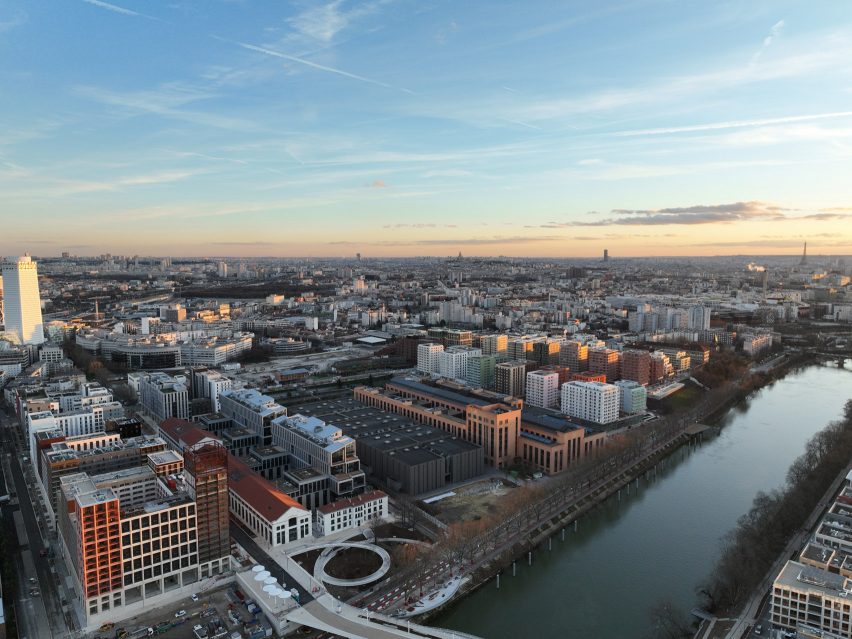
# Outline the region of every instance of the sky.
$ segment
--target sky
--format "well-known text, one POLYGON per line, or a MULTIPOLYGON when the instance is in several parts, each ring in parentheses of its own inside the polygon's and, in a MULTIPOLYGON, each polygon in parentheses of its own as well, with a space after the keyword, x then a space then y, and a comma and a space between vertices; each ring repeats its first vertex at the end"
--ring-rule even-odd
POLYGON ((0 254, 101 254, 200 256, 392 256, 423 255, 598 256, 706 255, 800 253, 805 240, 810 254, 852 254, 852 1, 572 0, 342 0, 307 2, 215 0, 68 0, 44 3, 0 0, 0 254))

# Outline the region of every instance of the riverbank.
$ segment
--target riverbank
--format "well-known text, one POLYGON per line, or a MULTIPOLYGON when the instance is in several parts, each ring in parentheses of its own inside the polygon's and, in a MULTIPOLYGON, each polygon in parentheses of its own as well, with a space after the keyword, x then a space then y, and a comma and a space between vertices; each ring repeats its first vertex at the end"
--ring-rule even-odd
MULTIPOLYGON (((570 503, 565 503, 560 513, 555 513, 545 519, 529 534, 509 545, 500 547, 497 552, 483 560, 481 565, 474 568, 473 577, 460 594, 440 610, 429 615, 429 620, 449 614, 458 606, 462 606, 471 595, 488 583, 492 583, 497 573, 510 567, 515 560, 518 568, 526 567, 529 553, 532 549, 536 557, 544 544, 545 551, 549 546, 548 538, 556 542, 562 539, 562 528, 572 528, 571 524, 580 517, 584 517, 621 490, 625 492, 627 487, 670 457, 686 443, 688 439, 676 438, 665 447, 635 462, 627 469, 622 469, 615 475, 609 476, 589 493, 570 503)), ((817 360, 806 354, 798 354, 783 362, 770 373, 751 380, 748 386, 734 389, 713 406, 708 406, 701 420, 713 424, 721 424, 730 416, 736 421, 743 413, 732 412, 731 408, 760 395, 756 391, 780 381, 791 372, 797 372, 817 360)), ((619 503, 612 500, 609 511, 619 503)), ((644 488, 646 482, 640 482, 644 488)))

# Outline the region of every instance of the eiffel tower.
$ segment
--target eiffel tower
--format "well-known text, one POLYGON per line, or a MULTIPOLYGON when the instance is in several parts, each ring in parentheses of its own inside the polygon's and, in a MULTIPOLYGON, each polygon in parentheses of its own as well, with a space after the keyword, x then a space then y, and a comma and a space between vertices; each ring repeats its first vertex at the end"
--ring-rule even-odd
POLYGON ((807 242, 804 243, 804 248, 802 256, 800 261, 800 265, 806 265, 807 263, 807 242))

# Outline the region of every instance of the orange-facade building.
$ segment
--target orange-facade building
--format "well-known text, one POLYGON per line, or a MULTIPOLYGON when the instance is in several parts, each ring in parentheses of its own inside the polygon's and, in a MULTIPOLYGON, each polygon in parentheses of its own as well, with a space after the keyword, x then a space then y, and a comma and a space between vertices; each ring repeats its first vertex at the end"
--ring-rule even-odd
POLYGON ((523 400, 512 398, 505 403, 494 402, 405 379, 394 379, 386 384, 386 389, 359 386, 354 389, 354 398, 361 403, 403 416, 411 420, 444 430, 453 436, 481 445, 484 451, 485 463, 494 467, 504 469, 522 460, 549 474, 558 473, 584 457, 594 454, 605 442, 607 434, 578 426, 563 416, 530 414, 523 412, 523 400))

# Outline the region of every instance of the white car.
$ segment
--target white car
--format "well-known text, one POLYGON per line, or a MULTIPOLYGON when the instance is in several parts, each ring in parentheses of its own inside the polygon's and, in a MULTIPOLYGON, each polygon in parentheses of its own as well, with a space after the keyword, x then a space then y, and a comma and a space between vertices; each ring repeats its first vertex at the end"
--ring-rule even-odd
POLYGON ((191 595, 191 599, 193 602, 197 602, 199 599, 198 595, 197 594, 193 594, 191 595))
POLYGON ((177 618, 181 618, 187 615, 185 610, 180 610, 174 614, 174 617, 177 618))

